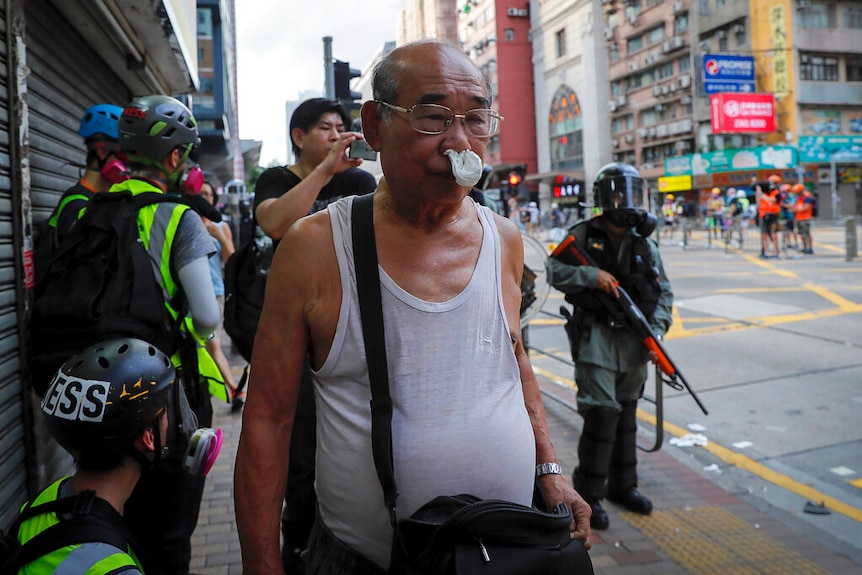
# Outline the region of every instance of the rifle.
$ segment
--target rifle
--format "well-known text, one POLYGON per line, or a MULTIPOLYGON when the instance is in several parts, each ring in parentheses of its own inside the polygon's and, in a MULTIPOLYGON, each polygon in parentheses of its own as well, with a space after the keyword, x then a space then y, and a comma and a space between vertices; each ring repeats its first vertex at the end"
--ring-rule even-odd
MULTIPOLYGON (((676 390, 685 390, 689 393, 706 416, 708 412, 666 351, 659 338, 652 329, 647 319, 625 290, 620 286, 616 286, 620 296, 617 300, 609 294, 599 290, 595 290, 595 294, 608 313, 635 332, 637 336, 641 338, 647 350, 654 352, 657 357, 657 366, 669 379, 662 380, 676 390)), ((587 251, 579 244, 574 236, 569 234, 552 253, 552 257, 565 264, 575 266, 581 266, 598 267, 587 251)))

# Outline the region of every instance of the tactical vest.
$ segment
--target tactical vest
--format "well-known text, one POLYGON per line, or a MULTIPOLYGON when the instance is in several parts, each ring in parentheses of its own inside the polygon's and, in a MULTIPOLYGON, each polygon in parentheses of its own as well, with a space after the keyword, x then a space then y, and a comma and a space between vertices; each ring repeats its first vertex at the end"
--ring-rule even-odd
MULTIPOLYGON (((598 267, 612 274, 619 282, 647 319, 651 318, 657 306, 661 293, 658 270, 653 260, 647 238, 631 233, 629 237, 630 241, 627 260, 624 256, 619 262, 616 245, 612 240, 610 234, 591 220, 586 225, 586 235, 581 242, 598 267)), ((609 317, 602 304, 591 288, 580 292, 566 295, 565 299, 577 308, 601 321, 607 321, 609 317)))

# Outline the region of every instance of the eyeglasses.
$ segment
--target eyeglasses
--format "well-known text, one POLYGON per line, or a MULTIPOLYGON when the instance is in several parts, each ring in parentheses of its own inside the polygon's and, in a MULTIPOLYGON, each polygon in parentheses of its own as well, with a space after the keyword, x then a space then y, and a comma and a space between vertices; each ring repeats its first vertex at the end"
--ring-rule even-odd
POLYGON ((410 125, 417 132, 430 135, 442 134, 448 129, 456 118, 460 118, 463 123, 465 130, 469 135, 480 138, 487 138, 496 134, 503 118, 497 111, 489 109, 475 109, 469 110, 463 114, 456 114, 447 107, 435 104, 416 104, 412 108, 407 109, 379 100, 373 101, 396 111, 410 114, 410 125))

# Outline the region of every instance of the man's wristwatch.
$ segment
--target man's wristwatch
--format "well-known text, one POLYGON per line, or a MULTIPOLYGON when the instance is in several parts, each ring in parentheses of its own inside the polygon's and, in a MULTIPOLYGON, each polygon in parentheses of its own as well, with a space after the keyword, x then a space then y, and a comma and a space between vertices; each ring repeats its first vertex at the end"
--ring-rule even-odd
POLYGON ((561 466, 557 463, 551 463, 543 463, 536 466, 536 478, 541 477, 545 475, 551 474, 564 475, 561 466))

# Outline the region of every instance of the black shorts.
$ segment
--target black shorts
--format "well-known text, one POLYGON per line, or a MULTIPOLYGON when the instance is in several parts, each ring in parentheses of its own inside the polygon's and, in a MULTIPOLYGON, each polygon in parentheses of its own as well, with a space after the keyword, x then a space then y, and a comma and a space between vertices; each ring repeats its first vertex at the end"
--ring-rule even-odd
POLYGON ((760 220, 761 230, 762 233, 770 233, 775 230, 775 225, 777 222, 778 218, 777 214, 766 213, 762 216, 760 220))

